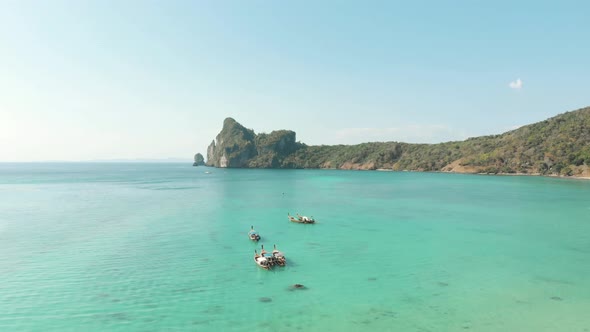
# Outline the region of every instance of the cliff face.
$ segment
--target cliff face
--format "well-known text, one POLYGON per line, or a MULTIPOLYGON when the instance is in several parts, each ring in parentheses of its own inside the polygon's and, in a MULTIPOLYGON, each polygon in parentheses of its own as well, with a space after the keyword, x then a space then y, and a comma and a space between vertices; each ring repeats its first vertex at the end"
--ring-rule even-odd
POLYGON ((221 132, 216 136, 216 140, 211 143, 207 150, 207 166, 239 168, 248 167, 248 162, 251 158, 255 157, 257 153, 255 145, 255 135, 253 131, 244 127, 232 118, 225 118, 221 132))
POLYGON ((287 130, 274 131, 269 134, 256 134, 251 130, 245 128, 231 118, 225 120, 222 130, 208 148, 208 165, 219 167, 288 168, 377 169, 427 171, 442 171, 466 173, 496 173, 504 174, 515 173, 572 176, 590 176, 590 108, 585 108, 564 114, 499 135, 475 137, 464 141, 433 144, 413 144, 394 142, 378 142, 353 145, 319 146, 310 146, 297 142, 295 132, 287 130))
POLYGON ((240 168, 251 167, 260 168, 283 167, 282 162, 284 158, 298 149, 302 145, 295 141, 296 137, 295 132, 286 130, 273 131, 269 134, 255 134, 253 130, 246 128, 231 118, 226 118, 221 131, 212 142, 207 149, 207 165, 218 167, 240 168))
POLYGON ((283 163, 286 157, 287 157, 301 147, 302 145, 296 142, 296 136, 295 132, 288 130, 281 130, 277 131, 274 131, 269 134, 258 134, 256 137, 257 156, 249 162, 249 167, 264 168, 283 168, 286 166, 283 163))

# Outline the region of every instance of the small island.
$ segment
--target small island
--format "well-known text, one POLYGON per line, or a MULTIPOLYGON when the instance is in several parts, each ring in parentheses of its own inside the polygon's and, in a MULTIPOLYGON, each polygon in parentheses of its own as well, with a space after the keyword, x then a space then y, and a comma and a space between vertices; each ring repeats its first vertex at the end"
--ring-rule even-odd
POLYGON ((203 155, 200 153, 196 153, 194 157, 194 161, 193 166, 204 166, 205 164, 203 155))
POLYGON ((360 170, 429 171, 467 173, 502 174, 522 174, 556 176, 590 177, 590 106, 579 110, 569 112, 498 135, 482 136, 461 141, 447 142, 436 144, 414 144, 399 142, 373 142, 354 145, 310 146, 296 141, 296 132, 289 130, 280 130, 257 134, 251 129, 246 128, 232 118, 226 118, 221 131, 207 148, 207 166, 227 168, 310 168, 360 170))

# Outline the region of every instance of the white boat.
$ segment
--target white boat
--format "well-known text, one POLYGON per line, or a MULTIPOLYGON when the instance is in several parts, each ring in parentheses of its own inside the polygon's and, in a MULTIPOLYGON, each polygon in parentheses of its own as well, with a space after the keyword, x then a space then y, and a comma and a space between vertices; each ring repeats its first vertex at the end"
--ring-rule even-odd
POLYGON ((253 228, 253 226, 251 226, 251 230, 248 233, 249 238, 253 241, 259 241, 261 237, 260 236, 257 231, 256 232, 253 228))
POLYGON ((258 254, 256 250, 255 251, 254 260, 257 265, 262 268, 268 270, 270 269, 270 264, 269 260, 261 255, 258 254))
POLYGON ((286 264, 286 259, 284 255, 280 250, 279 252, 276 248, 276 245, 274 245, 274 248, 272 252, 272 255, 277 265, 278 264, 280 266, 285 266, 286 264))
POLYGON ((291 222, 302 223, 307 223, 307 224, 311 223, 315 223, 315 219, 312 218, 314 217, 300 216, 299 214, 295 214, 297 215, 297 218, 296 218, 292 216, 288 213, 288 218, 291 222))

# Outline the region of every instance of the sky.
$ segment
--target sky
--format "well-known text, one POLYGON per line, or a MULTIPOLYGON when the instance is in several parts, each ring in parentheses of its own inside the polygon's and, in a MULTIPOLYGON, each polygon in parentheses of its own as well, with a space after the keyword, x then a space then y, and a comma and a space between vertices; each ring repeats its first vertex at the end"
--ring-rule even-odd
POLYGON ((590 105, 590 2, 586 1, 262 1, 120 1, 0 0, 0 161, 78 161, 124 159, 177 159, 190 161, 196 152, 204 153, 228 116, 258 133, 281 129, 296 130, 298 140, 309 145, 330 144, 353 144, 372 141, 398 141, 416 143, 435 143, 503 132, 590 105))

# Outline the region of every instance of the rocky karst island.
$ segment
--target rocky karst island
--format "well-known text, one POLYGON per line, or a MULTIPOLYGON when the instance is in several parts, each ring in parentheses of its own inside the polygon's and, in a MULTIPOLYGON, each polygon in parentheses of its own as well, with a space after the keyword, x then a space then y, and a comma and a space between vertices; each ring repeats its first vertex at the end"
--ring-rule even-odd
POLYGON ((194 157, 194 161, 193 166, 204 166, 205 164, 203 155, 200 153, 196 153, 194 157))
POLYGON ((289 130, 280 130, 257 134, 251 129, 246 128, 232 118, 226 118, 221 131, 207 148, 207 166, 234 168, 322 168, 333 169, 434 171, 467 173, 544 175, 586 177, 590 177, 590 107, 566 113, 498 135, 476 137, 465 140, 435 144, 413 144, 398 142, 372 142, 355 145, 311 146, 296 141, 296 132, 289 130))

